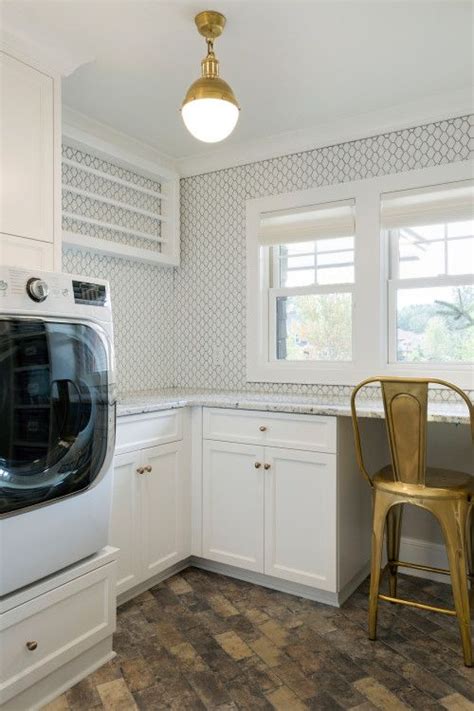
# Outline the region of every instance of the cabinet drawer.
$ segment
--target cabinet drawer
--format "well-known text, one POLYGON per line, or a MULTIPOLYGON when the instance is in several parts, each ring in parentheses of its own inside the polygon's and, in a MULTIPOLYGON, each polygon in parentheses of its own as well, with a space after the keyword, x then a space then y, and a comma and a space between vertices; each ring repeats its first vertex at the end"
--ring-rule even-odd
POLYGON ((0 705, 57 669, 81 653, 112 634, 115 628, 115 562, 112 562, 12 609, 0 616, 0 705), (35 649, 29 649, 28 642, 32 648, 35 643, 35 649))
POLYGON ((182 439, 182 423, 183 413, 181 409, 167 410, 150 414, 124 416, 117 419, 116 440, 116 455, 127 451, 149 447, 180 440, 182 439))
POLYGON ((336 453, 336 418, 332 417, 251 411, 240 411, 217 408, 204 408, 203 417, 203 435, 205 439, 248 443, 332 453, 336 453))

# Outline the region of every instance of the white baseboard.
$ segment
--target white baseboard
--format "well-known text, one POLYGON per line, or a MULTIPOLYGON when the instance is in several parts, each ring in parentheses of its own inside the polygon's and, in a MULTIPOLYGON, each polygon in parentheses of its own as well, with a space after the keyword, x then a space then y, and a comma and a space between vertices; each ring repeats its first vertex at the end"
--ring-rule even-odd
POLYGON ((134 598, 158 584, 187 568, 191 565, 191 558, 187 557, 152 577, 142 582, 117 596, 117 607, 134 598))
MULTIPOLYGON (((400 560, 428 566, 443 568, 447 568, 448 564, 445 546, 442 544, 416 539, 406 537, 402 537, 400 549, 400 560)), ((426 571, 420 571, 412 569, 406 569, 400 568, 401 572, 405 572, 410 575, 433 580, 444 583, 450 583, 450 577, 426 571)))

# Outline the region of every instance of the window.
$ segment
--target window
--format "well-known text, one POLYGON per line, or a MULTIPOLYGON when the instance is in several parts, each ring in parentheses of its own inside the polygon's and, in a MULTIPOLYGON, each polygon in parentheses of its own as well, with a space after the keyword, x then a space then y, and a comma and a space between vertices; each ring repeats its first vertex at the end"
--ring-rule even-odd
POLYGON ((390 254, 389 317, 390 362, 406 363, 468 364, 474 362, 474 222, 471 218, 474 193, 471 181, 456 184, 384 196, 382 203, 382 218, 388 229, 390 254))
POLYGON ((352 361, 352 297, 354 278, 354 201, 313 206, 263 215, 260 222, 259 237, 262 248, 269 250, 269 358, 277 361, 348 362, 352 361))
POLYGON ((251 382, 353 384, 373 374, 443 378, 466 388, 474 388, 474 160, 262 198, 247 201, 247 379, 251 382))

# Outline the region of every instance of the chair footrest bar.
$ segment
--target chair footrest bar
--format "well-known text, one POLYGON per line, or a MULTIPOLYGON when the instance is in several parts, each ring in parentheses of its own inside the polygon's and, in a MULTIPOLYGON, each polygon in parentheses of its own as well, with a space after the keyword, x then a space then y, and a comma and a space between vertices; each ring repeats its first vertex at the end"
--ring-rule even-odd
POLYGON ((378 594, 378 599, 389 602, 403 605, 416 608, 444 614, 451 616, 456 616, 456 611, 451 609, 433 606, 428 604, 413 601, 400 598, 397 598, 382 594, 378 594))
POLYGON ((435 567, 403 561, 394 561, 390 564, 396 566, 419 570, 447 575, 450 575, 450 570, 448 569, 435 567))
MULTIPOLYGON (((404 567, 410 569, 414 569, 429 572, 441 574, 449 576, 451 573, 449 569, 435 567, 403 561, 389 561, 385 567, 383 571, 384 573, 386 568, 390 566, 404 567)), ((469 579, 474 580, 474 574, 468 572, 467 576, 469 579)))

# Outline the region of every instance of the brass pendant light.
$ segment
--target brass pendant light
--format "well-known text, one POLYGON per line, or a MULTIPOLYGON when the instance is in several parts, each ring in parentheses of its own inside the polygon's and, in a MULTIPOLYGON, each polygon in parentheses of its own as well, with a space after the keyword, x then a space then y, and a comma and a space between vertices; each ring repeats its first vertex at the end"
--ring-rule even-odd
POLYGON ((207 55, 201 62, 201 77, 192 84, 187 92, 181 108, 183 120, 190 133, 199 140, 210 143, 222 141, 233 131, 238 120, 240 108, 231 87, 219 76, 219 62, 215 55, 213 46, 214 40, 222 34, 227 19, 220 12, 210 11, 203 11, 194 18, 199 33, 205 37, 207 44, 207 55))

